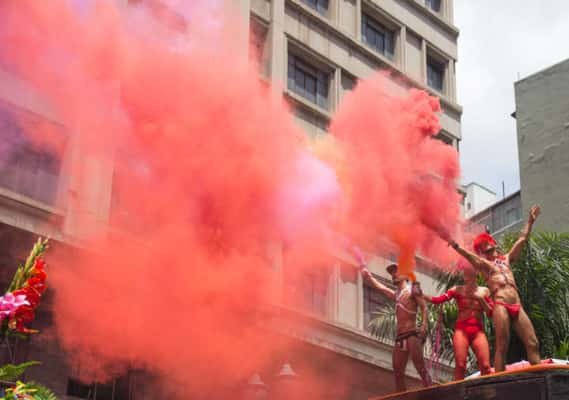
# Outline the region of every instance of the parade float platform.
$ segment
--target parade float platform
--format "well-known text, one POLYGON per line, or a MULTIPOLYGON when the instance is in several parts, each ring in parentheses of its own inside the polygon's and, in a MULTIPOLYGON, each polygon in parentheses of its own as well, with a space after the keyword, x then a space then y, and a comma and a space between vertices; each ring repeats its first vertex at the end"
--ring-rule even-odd
POLYGON ((569 365, 546 365, 542 364, 509 371, 502 372, 460 381, 451 382, 435 386, 402 392, 380 397, 371 398, 370 400, 457 400, 461 399, 476 400, 569 400, 569 365))

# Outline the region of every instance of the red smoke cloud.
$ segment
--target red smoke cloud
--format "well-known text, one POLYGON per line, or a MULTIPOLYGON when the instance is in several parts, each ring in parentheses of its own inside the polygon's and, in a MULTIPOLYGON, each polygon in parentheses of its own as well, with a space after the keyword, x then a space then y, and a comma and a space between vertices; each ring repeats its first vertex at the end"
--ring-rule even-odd
MULTIPOLYGON (((66 200, 74 206, 76 223, 88 235, 89 243, 103 255, 57 253, 52 280, 56 292, 54 308, 56 327, 63 345, 91 372, 105 377, 117 363, 143 367, 201 392, 218 384, 217 377, 233 383, 268 360, 282 346, 256 327, 255 311, 260 305, 282 301, 280 285, 271 267, 274 257, 267 244, 282 242, 295 251, 287 259, 287 269, 303 268, 322 258, 332 230, 347 236, 371 250, 386 251, 376 239, 387 238, 401 249, 402 263, 411 274, 415 249, 439 262, 447 263, 453 258, 423 223, 450 228, 459 223, 458 195, 455 186, 459 171, 456 151, 431 138, 439 129, 436 113, 441 110, 436 100, 417 90, 389 95, 383 74, 359 85, 340 106, 330 128, 335 139, 317 159, 281 101, 259 82, 258 75, 242 58, 244 51, 239 24, 229 18, 217 27, 208 19, 190 19, 185 35, 170 30, 138 7, 120 11, 110 1, 101 1, 76 9, 68 1, 4 0, 0 5, 2 60, 31 83, 51 102, 72 135, 71 182, 79 197, 66 200), (98 197, 96 174, 114 177, 113 223, 128 227, 137 237, 114 235, 83 203, 98 197)), ((192 4, 199 13, 204 1, 192 4)))
POLYGON ((455 186, 460 175, 456 149, 431 138, 441 130, 436 113, 441 111, 438 100, 421 91, 412 88, 406 93, 389 93, 387 78, 381 74, 360 84, 353 93, 348 94, 336 113, 330 130, 337 138, 344 151, 344 162, 350 189, 350 205, 346 224, 352 237, 381 250, 377 237, 387 238, 400 249, 399 265, 404 272, 411 274, 414 266, 415 250, 446 266, 455 256, 423 223, 453 231, 458 225, 460 197, 455 186))

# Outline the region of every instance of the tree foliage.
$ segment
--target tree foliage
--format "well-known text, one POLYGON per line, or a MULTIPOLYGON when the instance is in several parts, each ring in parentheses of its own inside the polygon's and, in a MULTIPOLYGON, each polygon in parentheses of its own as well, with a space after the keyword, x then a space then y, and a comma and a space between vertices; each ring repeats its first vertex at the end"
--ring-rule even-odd
MULTIPOLYGON (((543 357, 551 357, 557 354, 560 347, 569 337, 569 233, 561 234, 547 232, 533 233, 524 249, 521 258, 511 266, 520 292, 521 301, 533 324, 540 343, 540 352, 543 357)), ((524 347, 514 334, 511 343, 508 355, 508 361, 513 362, 526 357, 524 347)), ((505 251, 509 250, 517 238, 515 235, 506 235, 502 241, 502 246, 505 251)))

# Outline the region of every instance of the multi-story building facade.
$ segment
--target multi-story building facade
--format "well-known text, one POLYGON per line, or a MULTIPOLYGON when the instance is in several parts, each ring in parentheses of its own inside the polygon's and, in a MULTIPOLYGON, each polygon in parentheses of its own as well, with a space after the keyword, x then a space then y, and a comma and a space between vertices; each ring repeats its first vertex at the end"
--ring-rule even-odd
POLYGON ((512 115, 517 119, 518 144, 522 203, 525 212, 534 204, 540 204, 544 210, 537 223, 537 229, 561 232, 569 232, 569 186, 567 185, 569 173, 569 99, 567 95, 569 88, 569 59, 527 77, 515 83, 516 112, 512 115))
POLYGON ((523 227, 525 221, 523 217, 521 195, 519 190, 480 211, 470 217, 470 222, 478 226, 482 225, 485 229, 497 238, 499 238, 505 234, 519 232, 523 227))
MULTIPOLYGON (((325 134, 332 114, 346 92, 352 89, 359 79, 364 79, 380 69, 392 71, 395 86, 421 88, 440 98, 442 107, 440 139, 457 148, 461 137, 460 122, 462 110, 456 101, 457 28, 453 25, 453 0, 225 0, 228 6, 236 6, 251 29, 243 50, 257 49, 261 77, 275 92, 293 104, 295 118, 308 134, 325 134)), ((113 168, 89 164, 81 173, 91 175, 98 190, 85 190, 75 184, 73 169, 83 160, 72 152, 74 132, 68 132, 48 104, 24 82, 4 71, 0 71, 1 138, 9 138, 19 154, 2 165, 4 172, 0 178, 0 230, 3 239, 0 254, 4 265, 13 265, 22 258, 36 234, 49 236, 65 246, 79 246, 82 232, 77 220, 88 216, 97 224, 108 224, 113 212, 113 168), (38 150, 26 141, 18 122, 23 120, 51 125, 66 149, 62 161, 38 150)), ((311 371, 331 381, 337 380, 339 371, 352 370, 349 393, 329 394, 333 398, 361 399, 393 391, 390 341, 379 341, 370 335, 367 328, 375 310, 385 301, 363 282, 350 256, 337 252, 334 265, 321 271, 316 269, 291 282, 284 280, 285 291, 284 302, 268 323, 272 331, 303 345, 303 355, 287 354, 285 358, 302 377, 302 371, 311 371)), ((40 376, 30 376, 48 384, 58 393, 73 398, 110 399, 114 400, 148 398, 140 394, 143 387, 136 373, 104 385, 86 386, 73 379, 73 374, 55 340, 49 344, 33 341, 20 343, 17 353, 45 363, 40 376)), ((428 269, 420 267, 417 275, 427 293, 435 293, 435 283, 428 269)), ((369 266, 373 273, 386 280, 385 266, 392 261, 378 256, 369 266)), ((51 319, 49 311, 42 311, 37 319, 41 325, 49 326, 51 319)), ((411 367, 407 370, 410 383, 417 384, 417 373, 411 367)), ((270 383, 271 375, 268 371, 256 371, 265 382, 270 383)), ((448 377, 449 367, 441 366, 440 376, 448 377)), ((4 269, 0 276, 5 283, 11 271, 4 269)), ((119 0, 127 8, 129 0, 119 0)))

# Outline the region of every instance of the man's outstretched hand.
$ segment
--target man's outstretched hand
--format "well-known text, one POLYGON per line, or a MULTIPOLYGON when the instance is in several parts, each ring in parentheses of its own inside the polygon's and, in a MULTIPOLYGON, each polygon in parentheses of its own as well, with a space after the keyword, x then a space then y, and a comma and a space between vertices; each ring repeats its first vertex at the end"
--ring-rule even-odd
POLYGON ((529 222, 533 224, 541 213, 541 210, 539 206, 537 205, 533 205, 529 213, 529 222))
POLYGON ((355 258, 357 262, 360 267, 361 268, 365 267, 366 263, 365 259, 361 251, 358 246, 353 246, 352 249, 352 253, 355 258))
POLYGON ((361 273, 363 277, 368 279, 372 277, 372 275, 370 271, 365 267, 361 267, 360 270, 361 273))

